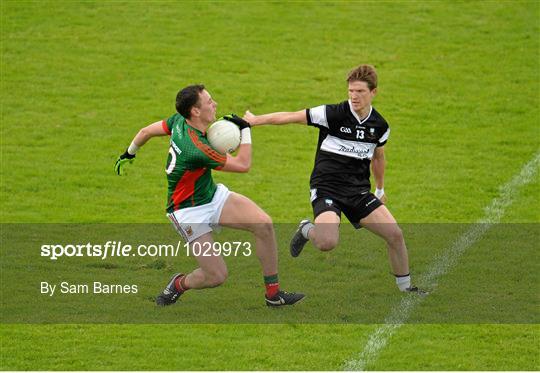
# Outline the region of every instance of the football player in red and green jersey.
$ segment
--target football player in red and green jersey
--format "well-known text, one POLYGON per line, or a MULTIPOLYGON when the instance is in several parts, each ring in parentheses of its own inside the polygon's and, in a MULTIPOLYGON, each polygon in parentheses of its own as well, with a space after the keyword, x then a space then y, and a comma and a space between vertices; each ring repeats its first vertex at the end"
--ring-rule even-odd
POLYGON ((186 124, 185 118, 177 113, 162 122, 163 130, 170 135, 170 145, 166 169, 168 183, 167 212, 172 213, 177 210, 185 208, 204 205, 211 202, 217 187, 212 178, 211 169, 221 170, 226 162, 227 157, 212 148, 203 132, 186 124))
MULTIPOLYGON (((291 305, 301 300, 305 295, 298 293, 289 293, 280 289, 278 278, 277 246, 271 218, 256 204, 247 197, 230 191, 223 184, 214 184, 211 169, 233 172, 248 172, 251 165, 251 136, 249 123, 235 115, 224 117, 240 127, 242 138, 237 155, 221 154, 211 146, 206 137, 206 130, 215 119, 217 104, 203 85, 194 85, 183 88, 178 94, 176 100, 177 113, 165 120, 159 121, 142 128, 135 137, 125 153, 120 156, 115 165, 115 171, 122 176, 125 167, 134 160, 136 152, 152 137, 170 135, 170 146, 166 166, 166 171, 168 182, 167 215, 177 232, 193 247, 206 247, 213 242, 212 231, 220 226, 250 231, 255 235, 256 253, 261 264, 266 288, 265 301, 268 306, 291 305)), ((203 256, 200 250, 192 250, 192 254, 196 257, 199 267, 187 274, 180 273, 174 274, 166 287, 157 297, 156 304, 163 306, 173 304, 187 289, 200 289, 219 286, 227 279, 227 267, 221 255, 203 256)))

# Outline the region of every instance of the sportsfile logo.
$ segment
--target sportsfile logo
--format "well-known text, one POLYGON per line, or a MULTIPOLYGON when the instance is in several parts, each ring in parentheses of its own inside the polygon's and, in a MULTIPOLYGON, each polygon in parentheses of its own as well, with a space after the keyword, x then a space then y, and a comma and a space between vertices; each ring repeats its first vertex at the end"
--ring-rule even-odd
POLYGON ((41 245, 41 256, 49 258, 51 260, 57 260, 62 257, 98 257, 104 260, 108 258, 121 257, 175 257, 184 253, 188 256, 202 257, 219 256, 223 256, 227 257, 232 256, 237 257, 242 256, 247 257, 252 255, 251 242, 247 241, 241 241, 207 242, 203 243, 199 242, 190 243, 179 241, 176 245, 170 244, 143 244, 135 245, 125 244, 121 241, 108 241, 104 244, 93 244, 89 242, 85 244, 47 244, 41 245))
POLYGON ((121 241, 108 241, 104 244, 93 244, 89 242, 82 244, 45 244, 41 245, 41 257, 47 257, 51 260, 56 260, 61 257, 98 257, 104 260, 110 257, 128 257, 132 256, 149 257, 160 257, 177 256, 185 245, 182 241, 178 241, 177 245, 167 244, 142 244, 135 246, 135 251, 133 246, 129 244, 125 244, 121 241))

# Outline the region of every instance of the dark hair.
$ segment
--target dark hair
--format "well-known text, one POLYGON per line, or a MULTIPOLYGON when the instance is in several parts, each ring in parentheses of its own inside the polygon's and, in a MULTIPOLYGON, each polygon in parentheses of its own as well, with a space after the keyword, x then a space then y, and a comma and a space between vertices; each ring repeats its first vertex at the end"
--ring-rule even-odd
POLYGON ((349 72, 347 79, 348 84, 353 81, 362 81, 366 82, 370 90, 372 90, 377 87, 378 82, 377 75, 376 71, 374 67, 370 65, 361 65, 349 72))
POLYGON ((183 116, 184 118, 189 119, 191 115, 191 110, 193 106, 198 106, 199 100, 199 94, 205 89, 205 85, 199 84, 197 85, 191 85, 184 88, 178 92, 176 99, 176 108, 177 112, 183 116))

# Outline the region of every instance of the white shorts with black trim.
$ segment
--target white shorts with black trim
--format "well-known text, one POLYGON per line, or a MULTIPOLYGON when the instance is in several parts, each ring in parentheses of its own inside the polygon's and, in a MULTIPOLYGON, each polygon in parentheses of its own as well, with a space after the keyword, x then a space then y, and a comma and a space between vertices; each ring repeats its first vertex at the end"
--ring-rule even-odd
POLYGON ((209 232, 220 230, 219 221, 223 207, 231 192, 227 187, 222 184, 218 184, 216 191, 211 202, 203 205, 185 208, 167 214, 167 216, 172 223, 176 231, 183 237, 186 242, 190 242, 209 232))

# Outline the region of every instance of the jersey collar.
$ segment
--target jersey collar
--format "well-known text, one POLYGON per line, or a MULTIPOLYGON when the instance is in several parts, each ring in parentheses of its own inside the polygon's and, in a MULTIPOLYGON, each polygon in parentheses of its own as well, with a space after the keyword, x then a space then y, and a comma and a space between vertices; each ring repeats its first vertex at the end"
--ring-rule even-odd
POLYGON ((186 121, 188 120, 185 120, 185 124, 190 128, 203 135, 204 136, 206 136, 206 130, 204 131, 202 131, 191 125, 186 121))
POLYGON ((373 108, 370 104, 370 109, 368 115, 362 121, 360 118, 354 110, 352 106, 351 100, 348 100, 349 107, 351 112, 357 121, 361 124, 362 124, 368 120, 371 115, 373 108))

